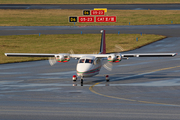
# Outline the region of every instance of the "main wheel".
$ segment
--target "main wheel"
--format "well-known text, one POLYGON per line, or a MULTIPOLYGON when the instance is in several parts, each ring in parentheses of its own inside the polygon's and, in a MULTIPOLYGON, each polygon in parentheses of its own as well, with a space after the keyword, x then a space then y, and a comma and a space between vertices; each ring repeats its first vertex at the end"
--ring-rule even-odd
POLYGON ((109 82, 109 75, 107 75, 105 76, 106 82, 109 82))
POLYGON ((77 80, 77 76, 75 75, 73 75, 72 80, 75 82, 77 80))

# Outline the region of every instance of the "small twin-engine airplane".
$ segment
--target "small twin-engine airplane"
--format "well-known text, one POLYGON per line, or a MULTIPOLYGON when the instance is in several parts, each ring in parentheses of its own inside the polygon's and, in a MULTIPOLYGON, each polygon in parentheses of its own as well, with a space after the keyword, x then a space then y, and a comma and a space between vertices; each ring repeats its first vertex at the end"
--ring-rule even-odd
MULTIPOLYGON (((108 63, 117 63, 121 61, 122 59, 126 59, 129 57, 173 57, 177 55, 176 53, 152 53, 134 54, 129 54, 113 53, 107 54, 106 51, 105 34, 105 30, 101 30, 102 35, 101 39, 100 50, 99 54, 71 54, 67 53, 51 54, 43 54, 25 53, 5 53, 6 56, 10 56, 29 57, 50 57, 49 62, 52 65, 58 62, 64 63, 69 61, 71 59, 69 58, 74 58, 79 59, 77 65, 76 71, 78 76, 81 77, 81 83, 83 83, 83 78, 86 77, 91 77, 96 75, 99 74, 100 68, 101 70, 103 60, 108 60, 108 63)), ((74 74, 72 78, 74 82, 75 81, 77 80, 77 76, 75 75, 74 74)), ((110 76, 106 75, 106 81, 109 81, 109 77, 110 76)), ((112 69, 107 66, 107 64, 105 68, 110 69, 112 69)))

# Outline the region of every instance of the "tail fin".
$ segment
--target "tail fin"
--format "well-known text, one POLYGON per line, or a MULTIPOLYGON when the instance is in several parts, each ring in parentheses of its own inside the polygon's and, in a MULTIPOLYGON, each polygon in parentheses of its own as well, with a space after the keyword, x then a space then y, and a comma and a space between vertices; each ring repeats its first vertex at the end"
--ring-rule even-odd
POLYGON ((101 38, 100 50, 100 54, 106 54, 106 49, 105 36, 105 30, 101 30, 102 35, 101 38))

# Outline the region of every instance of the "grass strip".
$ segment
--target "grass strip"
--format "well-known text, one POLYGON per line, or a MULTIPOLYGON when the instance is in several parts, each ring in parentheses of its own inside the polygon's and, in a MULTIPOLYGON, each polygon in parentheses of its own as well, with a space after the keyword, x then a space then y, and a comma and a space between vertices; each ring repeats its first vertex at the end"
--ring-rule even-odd
MULTIPOLYGON (((69 23, 68 20, 69 16, 83 16, 82 14, 82 10, 0 10, 0 26, 74 26, 74 23, 69 23)), ((173 24, 180 24, 180 11, 178 10, 127 10, 108 10, 108 12, 104 15, 111 16, 117 16, 117 22, 115 23, 95 23, 97 22, 91 23, 76 23, 75 26, 100 25, 129 25, 130 22, 130 25, 149 25, 168 24, 172 24, 171 21, 173 21, 173 24)))
MULTIPOLYGON (((8 57, 3 54, 6 53, 66 53, 70 51, 71 48, 76 53, 88 53, 93 54, 91 53, 99 52, 101 35, 99 34, 58 34, 56 35, 40 35, 42 36, 36 35, 22 35, 4 36, 0 36, 0 63, 9 63, 27 61, 37 60, 48 59, 46 58, 41 58, 21 57, 8 57)), ((140 47, 158 40, 165 38, 165 36, 155 35, 143 34, 142 36, 139 34, 106 34, 106 40, 107 52, 114 52, 115 48, 116 47, 113 46, 118 45, 124 48, 124 51, 132 50, 140 47), (137 36, 138 37, 138 41, 136 41, 137 36)))
POLYGON ((1 0, 0 3, 1 4, 155 4, 159 3, 160 4, 165 3, 163 4, 172 3, 180 3, 180 1, 178 0, 82 0, 84 1, 80 0, 1 0))

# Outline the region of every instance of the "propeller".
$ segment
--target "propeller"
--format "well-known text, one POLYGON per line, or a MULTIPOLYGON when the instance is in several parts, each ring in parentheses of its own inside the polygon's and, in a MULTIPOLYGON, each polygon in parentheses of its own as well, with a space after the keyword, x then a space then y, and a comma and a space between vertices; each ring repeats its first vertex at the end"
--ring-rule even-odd
MULTIPOLYGON (((112 62, 108 62, 104 64, 103 67, 109 71, 112 71, 113 65, 113 63, 112 62)), ((112 53, 116 56, 119 52, 124 51, 123 47, 122 47, 119 45, 115 45, 115 53, 112 53)))
POLYGON ((115 52, 118 53, 116 52, 120 52, 124 51, 123 47, 121 47, 121 46, 116 44, 115 47, 115 52))
POLYGON ((53 66, 56 62, 56 58, 54 57, 50 57, 49 60, 50 65, 53 66))
POLYGON ((74 54, 74 51, 72 49, 68 52, 71 54, 74 54))
POLYGON ((103 67, 109 71, 112 71, 112 67, 113 67, 112 63, 108 62, 104 64, 103 67))
MULTIPOLYGON (((50 65, 52 66, 57 62, 56 57, 50 57, 49 60, 50 65)), ((74 54, 74 51, 71 49, 71 50, 67 52, 70 54, 74 54)), ((60 59, 62 59, 65 57, 61 58, 62 57, 61 56, 57 56, 60 57, 60 59)))

